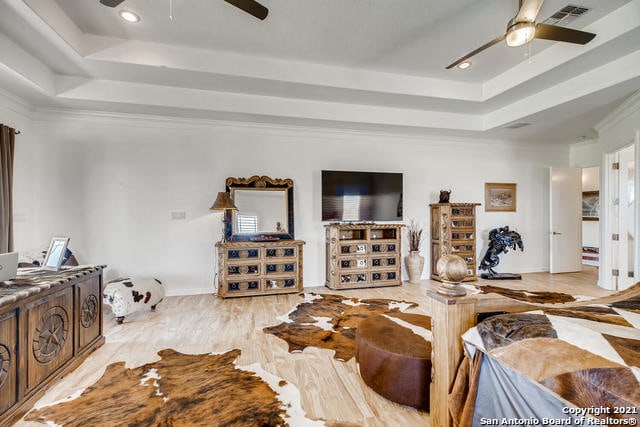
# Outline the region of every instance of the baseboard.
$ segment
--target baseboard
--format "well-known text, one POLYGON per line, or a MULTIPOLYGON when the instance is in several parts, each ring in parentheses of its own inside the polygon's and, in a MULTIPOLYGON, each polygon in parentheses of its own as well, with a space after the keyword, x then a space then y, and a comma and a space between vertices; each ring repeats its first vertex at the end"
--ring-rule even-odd
POLYGON ((215 289, 211 288, 180 288, 178 289, 167 289, 165 293, 166 296, 184 296, 195 295, 214 294, 215 289))
POLYGON ((523 274, 526 273, 548 273, 549 271, 549 267, 537 267, 533 268, 528 268, 518 269, 518 271, 513 271, 511 272, 523 274))

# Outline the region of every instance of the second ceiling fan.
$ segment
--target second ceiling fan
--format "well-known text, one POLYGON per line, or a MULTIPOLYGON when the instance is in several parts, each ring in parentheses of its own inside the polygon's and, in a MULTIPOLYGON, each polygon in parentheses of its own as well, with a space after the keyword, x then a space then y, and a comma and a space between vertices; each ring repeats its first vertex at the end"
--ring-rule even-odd
POLYGON ((474 50, 446 67, 446 69, 450 69, 464 62, 473 56, 498 43, 505 39, 508 46, 514 47, 521 46, 535 39, 543 39, 584 45, 594 38, 596 34, 564 27, 539 23, 535 23, 542 4, 544 0, 519 0, 519 9, 515 17, 509 21, 506 32, 502 35, 474 50))
MULTIPOLYGON (((263 20, 267 17, 268 13, 268 9, 266 7, 254 0, 225 0, 225 1, 242 10, 261 20, 263 20)), ((126 0, 100 0, 100 3, 106 6, 111 7, 116 7, 126 0)))

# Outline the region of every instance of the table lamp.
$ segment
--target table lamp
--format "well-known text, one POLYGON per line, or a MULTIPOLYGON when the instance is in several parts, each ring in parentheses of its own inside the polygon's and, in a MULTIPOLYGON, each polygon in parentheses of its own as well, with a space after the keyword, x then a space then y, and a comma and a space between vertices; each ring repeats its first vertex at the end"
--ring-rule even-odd
POLYGON ((230 196, 228 192, 218 192, 216 199, 210 210, 219 210, 223 211, 222 224, 223 222, 223 229, 221 241, 224 242, 226 241, 226 232, 228 220, 227 217, 228 211, 238 210, 230 196))

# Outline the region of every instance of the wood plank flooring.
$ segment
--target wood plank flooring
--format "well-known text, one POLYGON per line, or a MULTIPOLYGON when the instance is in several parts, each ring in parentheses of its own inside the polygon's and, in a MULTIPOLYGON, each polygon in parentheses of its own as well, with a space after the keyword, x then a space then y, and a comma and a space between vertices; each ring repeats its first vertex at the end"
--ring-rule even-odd
MULTIPOLYGON (((159 359, 156 352, 168 347, 184 353, 224 352, 236 348, 243 350, 237 364, 244 365, 258 362, 268 371, 297 386, 301 393, 302 407, 310 418, 327 420, 345 425, 368 426, 429 426, 429 414, 391 402, 373 392, 361 381, 354 358, 346 363, 332 359, 333 351, 307 347, 303 353, 288 354, 286 343, 272 335, 263 333, 261 328, 278 324, 277 316, 286 315, 302 298, 296 294, 222 300, 212 295, 169 297, 159 304, 156 312, 137 313, 126 318, 124 324, 118 326, 109 311, 105 312, 105 345, 97 350, 77 369, 53 385, 39 401, 41 405, 63 399, 80 389, 90 386, 100 378, 107 364, 125 360, 128 368, 159 359)), ((597 268, 587 268, 582 272, 557 275, 542 273, 524 274, 522 281, 490 281, 493 285, 521 289, 558 291, 578 295, 602 296, 610 293, 596 286, 597 268)), ((305 292, 330 293, 361 298, 378 298, 401 299, 416 302, 419 306, 407 312, 429 314, 427 298, 425 292, 427 280, 420 284, 405 284, 400 287, 336 291, 323 287, 305 288, 305 292)), ((17 426, 32 426, 41 424, 19 421, 17 426)))

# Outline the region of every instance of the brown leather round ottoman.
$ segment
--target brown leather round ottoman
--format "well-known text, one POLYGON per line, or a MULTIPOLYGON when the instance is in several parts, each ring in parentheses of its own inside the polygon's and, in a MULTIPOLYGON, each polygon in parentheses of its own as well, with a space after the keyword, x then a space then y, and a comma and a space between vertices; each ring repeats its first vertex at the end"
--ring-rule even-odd
POLYGON ((395 321, 383 315, 372 316, 361 322, 356 331, 355 347, 356 351, 355 355, 361 376, 365 383, 380 395, 394 402, 429 411, 429 391, 431 379, 431 344, 430 339, 431 318, 423 315, 400 313, 392 313, 387 316, 399 320, 395 321), (423 332, 422 336, 405 327, 407 323, 419 327, 416 331, 423 332))

